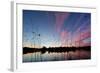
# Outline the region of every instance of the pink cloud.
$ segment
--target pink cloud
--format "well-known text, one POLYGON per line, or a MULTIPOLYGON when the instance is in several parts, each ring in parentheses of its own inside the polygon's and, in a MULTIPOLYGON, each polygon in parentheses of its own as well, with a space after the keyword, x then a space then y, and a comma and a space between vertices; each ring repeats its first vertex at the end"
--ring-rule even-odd
POLYGON ((68 39, 69 33, 67 31, 63 30, 60 34, 61 44, 61 46, 66 46, 66 45, 68 39))
POLYGON ((81 33, 81 40, 83 40, 87 38, 91 37, 91 32, 89 31, 87 32, 85 32, 81 33))
POLYGON ((90 42, 85 43, 87 42, 83 42, 84 40, 90 38, 91 36, 91 32, 87 30, 87 32, 85 29, 85 31, 78 34, 79 35, 74 36, 74 39, 73 40, 77 47, 78 46, 81 45, 79 46, 86 45, 90 45, 90 42))
POLYGON ((66 31, 62 31, 61 34, 62 39, 66 37, 67 36, 67 32, 66 31))
POLYGON ((55 13, 55 19, 56 17, 55 26, 57 32, 61 32, 60 31, 63 26, 63 25, 65 18, 68 18, 69 14, 70 13, 55 13))

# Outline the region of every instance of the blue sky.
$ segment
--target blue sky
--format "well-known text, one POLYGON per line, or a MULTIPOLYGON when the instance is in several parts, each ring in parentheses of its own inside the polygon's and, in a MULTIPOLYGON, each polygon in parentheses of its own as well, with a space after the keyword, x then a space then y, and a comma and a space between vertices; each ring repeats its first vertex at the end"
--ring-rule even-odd
POLYGON ((72 46, 87 46, 91 44, 91 15, 90 13, 83 13, 67 12, 59 12, 47 11, 43 11, 27 10, 23 10, 23 47, 27 46, 28 47, 34 47, 33 45, 35 44, 36 47, 41 47, 39 46, 43 47, 44 46, 48 47, 52 47, 67 46, 65 47, 72 46), (80 43, 80 45, 77 44, 80 43))

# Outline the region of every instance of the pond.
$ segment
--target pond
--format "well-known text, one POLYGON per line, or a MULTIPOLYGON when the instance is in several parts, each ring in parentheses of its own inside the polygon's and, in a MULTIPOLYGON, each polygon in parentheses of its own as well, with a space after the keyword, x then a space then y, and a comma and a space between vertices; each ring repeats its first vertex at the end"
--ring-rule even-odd
POLYGON ((23 61, 24 63, 29 62, 38 62, 51 61, 62 61, 67 60, 65 61, 70 60, 78 60, 91 59, 91 51, 83 50, 76 50, 76 51, 62 52, 49 52, 47 51, 44 53, 39 52, 35 52, 31 53, 23 54, 23 61))

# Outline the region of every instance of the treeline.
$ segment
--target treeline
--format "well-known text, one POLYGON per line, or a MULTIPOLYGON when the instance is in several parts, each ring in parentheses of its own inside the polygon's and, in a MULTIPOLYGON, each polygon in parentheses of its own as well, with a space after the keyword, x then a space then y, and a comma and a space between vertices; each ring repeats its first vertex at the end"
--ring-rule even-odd
POLYGON ((88 46, 84 47, 53 47, 45 48, 47 47, 39 48, 35 48, 23 47, 23 54, 29 53, 40 52, 43 54, 44 53, 47 51, 49 52, 47 53, 55 52, 59 52, 57 53, 62 52, 67 52, 71 51, 82 50, 91 51, 91 46, 88 46))

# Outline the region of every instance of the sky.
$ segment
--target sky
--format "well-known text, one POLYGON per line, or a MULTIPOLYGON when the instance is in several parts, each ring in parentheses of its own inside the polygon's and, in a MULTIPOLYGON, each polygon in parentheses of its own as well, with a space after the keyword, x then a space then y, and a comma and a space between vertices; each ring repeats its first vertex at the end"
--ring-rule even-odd
POLYGON ((70 47, 75 46, 73 47, 86 46, 90 46, 91 44, 91 13, 87 13, 71 12, 64 12, 48 11, 44 11, 28 10, 23 10, 23 47, 44 47, 42 46, 49 47, 70 47))

